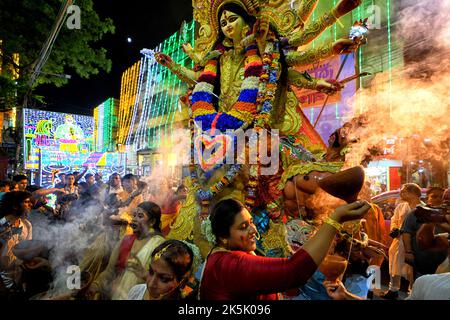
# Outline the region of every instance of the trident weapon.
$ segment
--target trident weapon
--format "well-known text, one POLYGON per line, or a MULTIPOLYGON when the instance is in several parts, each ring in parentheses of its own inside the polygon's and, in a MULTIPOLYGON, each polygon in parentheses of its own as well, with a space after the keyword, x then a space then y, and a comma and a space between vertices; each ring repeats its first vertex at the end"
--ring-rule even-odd
MULTIPOLYGON (((359 39, 363 40, 366 33, 368 32, 367 19, 364 20, 356 21, 350 30, 349 35, 349 39, 355 40, 359 39)), ((350 53, 347 53, 344 58, 341 64, 339 69, 335 80, 337 81, 349 57, 350 53)), ((327 103, 330 95, 327 96, 316 120, 313 127, 316 127, 327 103)), ((345 83, 355 79, 369 74, 370 73, 361 73, 345 79, 344 78, 345 83)), ((342 84, 342 80, 338 82, 342 84)))

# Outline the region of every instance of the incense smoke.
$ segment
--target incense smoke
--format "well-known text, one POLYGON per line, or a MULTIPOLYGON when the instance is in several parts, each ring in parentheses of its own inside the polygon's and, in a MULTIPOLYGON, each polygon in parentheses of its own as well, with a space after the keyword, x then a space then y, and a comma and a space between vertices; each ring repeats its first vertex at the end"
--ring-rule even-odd
POLYGON ((405 64, 404 68, 395 68, 390 72, 386 70, 375 75, 369 88, 358 91, 351 104, 356 115, 364 115, 364 125, 353 126, 349 133, 349 140, 359 141, 353 144, 347 158, 347 166, 360 164, 371 148, 383 148, 384 141, 391 138, 396 141, 396 152, 403 161, 418 159, 434 161, 446 161, 449 151, 450 83, 450 4, 443 0, 435 0, 422 3, 410 4, 400 11, 393 40, 403 44, 405 64))

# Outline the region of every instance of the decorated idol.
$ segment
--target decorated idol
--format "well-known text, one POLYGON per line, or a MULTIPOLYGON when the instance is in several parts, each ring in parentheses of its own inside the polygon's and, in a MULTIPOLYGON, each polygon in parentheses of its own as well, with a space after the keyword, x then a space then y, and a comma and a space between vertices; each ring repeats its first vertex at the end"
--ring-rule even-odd
POLYGON ((318 189, 317 183, 322 176, 340 171, 343 165, 342 158, 329 156, 338 142, 332 144, 327 153, 327 147, 302 111, 291 86, 332 94, 342 89, 342 84, 331 80, 318 79, 293 69, 298 66, 305 66, 335 55, 352 53, 361 43, 359 36, 345 38, 303 51, 297 49, 309 43, 344 15, 356 8, 362 2, 357 0, 342 0, 330 11, 311 22, 309 18, 318 0, 301 0, 296 7, 287 0, 193 0, 194 17, 200 26, 194 48, 189 44, 182 47, 195 64, 194 70, 176 64, 165 54, 157 53, 155 59, 189 84, 191 89, 183 101, 189 104, 191 139, 191 158, 189 186, 189 193, 175 224, 171 226, 170 238, 193 241, 201 248, 203 256, 208 252, 209 246, 201 226, 203 222, 207 222, 210 208, 220 200, 232 198, 244 203, 252 215, 261 236, 257 246, 267 255, 284 256, 290 255, 290 248, 286 241, 287 233, 285 223, 297 215, 304 215, 308 197, 318 189))

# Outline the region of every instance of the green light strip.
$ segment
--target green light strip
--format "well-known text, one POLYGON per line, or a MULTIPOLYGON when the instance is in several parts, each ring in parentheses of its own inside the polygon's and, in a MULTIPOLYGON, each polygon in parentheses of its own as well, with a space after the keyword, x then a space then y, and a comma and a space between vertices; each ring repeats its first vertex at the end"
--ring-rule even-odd
MULTIPOLYGON (((337 25, 336 22, 333 26, 333 31, 334 41, 338 40, 337 39, 337 25)), ((339 119, 339 103, 336 103, 335 106, 335 118, 338 119, 339 119)), ((336 0, 333 0, 333 9, 336 5, 336 0)))
MULTIPOLYGON (((363 63, 362 65, 363 57, 362 52, 362 48, 361 46, 358 50, 358 72, 361 72, 363 68, 363 63)), ((361 6, 359 6, 357 10, 357 19, 358 21, 362 19, 361 6)), ((362 96, 361 94, 360 101, 360 113, 363 113, 364 104, 363 101, 362 96)), ((363 85, 362 78, 359 78, 359 89, 363 89, 363 85)))
MULTIPOLYGON (((155 147, 156 145, 156 131, 155 118, 156 118, 158 114, 158 110, 160 103, 161 100, 160 89, 162 85, 162 74, 164 70, 164 66, 163 68, 159 63, 156 69, 155 76, 157 77, 158 81, 156 85, 155 92, 156 96, 155 103, 149 107, 153 108, 152 109, 151 124, 151 132, 152 130, 151 139, 151 147, 155 147)), ((164 43, 159 44, 158 52, 162 52, 163 50, 164 43)))
MULTIPOLYGON (((337 25, 336 22, 333 26, 334 37, 334 41, 338 40, 337 39, 337 25)), ((336 0, 333 0, 333 9, 336 5, 336 0)))
MULTIPOLYGON (((169 102, 167 106, 167 110, 165 114, 164 135, 164 139, 167 139, 168 135, 168 131, 170 131, 168 124, 169 118, 172 111, 173 113, 173 107, 175 92, 176 81, 177 79, 175 75, 171 73, 169 75, 169 88, 168 97, 166 94, 166 98, 168 98, 169 102)), ((173 35, 173 39, 172 39, 174 43, 172 44, 173 48, 177 48, 177 45, 180 45, 180 42, 181 34, 177 33, 173 35)), ((174 55, 175 61, 179 62, 179 50, 177 50, 174 55)))
POLYGON ((391 98, 392 88, 392 54, 391 23, 391 1, 387 0, 387 19, 388 39, 388 58, 389 78, 389 102, 390 116, 392 116, 392 102, 391 98))

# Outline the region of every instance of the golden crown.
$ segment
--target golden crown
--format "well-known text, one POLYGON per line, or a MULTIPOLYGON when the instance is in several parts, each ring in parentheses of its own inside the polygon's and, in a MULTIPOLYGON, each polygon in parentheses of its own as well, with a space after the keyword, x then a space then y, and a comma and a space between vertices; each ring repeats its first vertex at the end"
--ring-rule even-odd
POLYGON ((194 18, 200 25, 198 33, 198 37, 195 41, 195 51, 204 57, 211 50, 217 39, 219 34, 219 27, 218 14, 223 5, 230 3, 239 5, 246 10, 248 14, 264 20, 270 21, 271 26, 275 28, 280 35, 284 36, 289 34, 300 25, 301 21, 298 17, 296 11, 291 8, 289 0, 192 0, 194 18))

